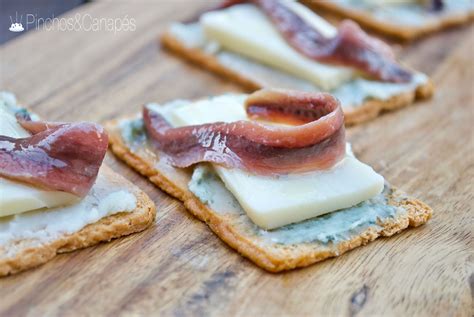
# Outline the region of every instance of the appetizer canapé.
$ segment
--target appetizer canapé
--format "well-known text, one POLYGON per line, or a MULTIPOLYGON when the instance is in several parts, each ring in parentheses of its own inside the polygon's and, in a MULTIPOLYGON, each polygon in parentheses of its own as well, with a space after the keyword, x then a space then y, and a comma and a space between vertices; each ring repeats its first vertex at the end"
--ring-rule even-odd
POLYGON ((381 111, 394 109, 411 104, 417 98, 425 98, 431 96, 433 89, 431 82, 426 76, 403 65, 397 61, 390 47, 380 40, 368 35, 353 21, 343 21, 337 29, 302 4, 292 1, 257 0, 253 1, 232 1, 233 5, 227 4, 222 7, 202 14, 196 23, 174 23, 162 37, 162 41, 165 46, 184 57, 237 82, 252 90, 264 87, 273 87, 295 89, 314 92, 323 91, 329 92, 340 100, 346 119, 346 124, 354 124, 376 117, 381 111))
POLYGON ((269 271, 280 271, 304 266, 347 251, 381 236, 389 236, 410 226, 419 226, 431 217, 431 209, 420 201, 409 198, 384 181, 383 177, 355 157, 345 139, 344 119, 339 100, 328 94, 278 90, 262 90, 249 95, 225 95, 194 101, 178 100, 161 105, 151 104, 144 106, 143 113, 135 117, 116 120, 106 125, 111 137, 111 148, 114 153, 165 191, 184 202, 185 206, 200 219, 206 222, 217 235, 240 253, 269 271))
POLYGON ((15 98, 12 94, 2 92, 0 96, 0 276, 11 274, 45 263, 59 253, 89 246, 104 241, 143 230, 153 222, 156 207, 146 194, 102 164, 108 145, 108 135, 100 125, 86 122, 72 123, 59 123, 42 121, 35 115, 17 106, 15 98))

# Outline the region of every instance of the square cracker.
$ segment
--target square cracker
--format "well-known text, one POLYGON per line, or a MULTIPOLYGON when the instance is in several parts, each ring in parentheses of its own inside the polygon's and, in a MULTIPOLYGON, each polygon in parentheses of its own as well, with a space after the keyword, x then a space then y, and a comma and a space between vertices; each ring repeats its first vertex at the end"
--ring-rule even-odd
POLYGON ((105 165, 103 165, 100 170, 110 183, 119 186, 130 191, 136 196, 137 204, 135 210, 128 212, 119 212, 103 218, 96 222, 88 225, 76 232, 71 234, 63 234, 56 239, 51 241, 43 242, 38 239, 27 239, 13 242, 6 245, 0 245, 0 277, 17 273, 38 266, 47 262, 54 258, 58 254, 68 252, 87 247, 123 236, 142 231, 148 227, 153 223, 155 216, 155 205, 146 194, 121 176, 117 174, 105 165))
POLYGON ((382 34, 398 38, 402 40, 412 40, 427 34, 436 32, 446 28, 463 24, 471 21, 474 17, 474 10, 468 10, 461 12, 447 13, 435 18, 434 20, 418 26, 408 26, 385 20, 377 19, 368 11, 347 7, 340 4, 335 1, 326 1, 302 0, 301 2, 313 10, 323 10, 341 17, 349 18, 356 21, 362 25, 382 34))
POLYGON ((141 174, 149 178, 151 182, 170 195, 182 201, 187 209, 200 220, 206 223, 215 234, 230 246, 262 268, 271 272, 277 272, 306 266, 324 259, 341 255, 345 252, 367 243, 381 236, 383 237, 390 236, 409 227, 416 227, 425 223, 432 215, 432 209, 419 200, 408 198, 398 190, 392 189, 386 196, 390 204, 396 207, 403 208, 405 212, 396 214, 393 218, 386 218, 347 239, 336 242, 322 243, 317 241, 301 243, 287 244, 265 241, 256 232, 255 226, 246 215, 217 212, 199 200, 188 188, 192 173, 192 169, 177 169, 160 159, 156 151, 152 151, 147 145, 131 149, 121 136, 120 119, 108 122, 105 126, 109 133, 112 152, 141 174))

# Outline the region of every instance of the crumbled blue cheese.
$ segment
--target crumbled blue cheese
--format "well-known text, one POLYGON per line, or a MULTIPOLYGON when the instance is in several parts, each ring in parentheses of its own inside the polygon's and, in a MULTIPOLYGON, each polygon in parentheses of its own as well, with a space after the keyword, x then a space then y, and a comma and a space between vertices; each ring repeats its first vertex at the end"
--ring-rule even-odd
POLYGON ((122 120, 119 124, 120 129, 122 137, 132 149, 141 145, 145 144, 147 141, 147 135, 145 130, 144 123, 141 117, 139 117, 132 119, 128 119, 122 120))
POLYGON ((359 78, 347 83, 332 91, 332 94, 339 99, 343 107, 356 107, 365 101, 370 99, 387 100, 392 97, 403 93, 413 91, 420 85, 424 84, 428 80, 427 76, 421 73, 416 73, 413 77, 412 81, 407 83, 393 83, 376 81, 359 78))
POLYGON ((225 187, 220 179, 210 166, 202 164, 193 171, 191 180, 188 185, 189 190, 199 198, 201 202, 207 205, 212 209, 217 210, 240 213, 242 210, 238 202, 232 194, 225 187))

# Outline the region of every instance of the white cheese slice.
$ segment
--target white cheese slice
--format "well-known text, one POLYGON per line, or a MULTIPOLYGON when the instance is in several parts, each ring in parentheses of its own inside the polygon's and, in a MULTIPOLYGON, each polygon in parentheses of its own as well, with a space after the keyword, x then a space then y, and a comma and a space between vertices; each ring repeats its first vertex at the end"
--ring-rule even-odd
POLYGON ((189 102, 180 107, 176 107, 170 108, 170 114, 172 117, 171 121, 173 125, 178 126, 202 124, 206 118, 212 113, 212 121, 207 122, 229 122, 241 120, 248 120, 246 112, 243 106, 243 104, 247 96, 243 94, 241 95, 229 94, 217 97, 213 97, 210 99, 200 100, 190 105, 189 102))
MULTIPOLYGON (((68 193, 57 191, 48 191, 39 189, 35 187, 20 183, 11 181, 0 177, 0 217, 16 214, 45 207, 51 208, 52 207, 68 205, 78 201, 78 197, 68 193)), ((30 134, 19 125, 10 107, 13 106, 14 98, 11 94, 4 93, 0 93, 0 135, 16 138, 28 137, 30 134)), ((0 142, 0 147, 6 146, 0 142)))
POLYGON ((223 94, 225 95, 214 96, 196 101, 180 100, 170 102, 163 105, 155 104, 146 105, 153 110, 161 114, 172 126, 176 127, 216 122, 232 122, 240 120, 248 120, 244 107, 244 103, 248 95, 244 94, 223 94))
POLYGON ((16 214, 45 207, 48 208, 67 205, 77 202, 80 200, 77 196, 69 193, 54 191, 49 191, 41 190, 31 186, 17 182, 12 181, 4 178, 0 178, 0 217, 16 214))
MULTIPOLYGON (((285 175, 274 177, 254 175, 239 169, 228 169, 217 165, 213 166, 229 191, 233 194, 252 221, 259 226, 266 229, 271 229, 304 220, 337 210, 353 206, 378 194, 383 190, 384 179, 369 166, 356 159, 348 148, 346 157, 330 170, 299 174, 285 175)), ((191 103, 183 103, 177 107, 164 107, 162 112, 165 117, 172 125, 177 126, 206 123, 220 121, 229 122, 246 119, 243 107, 244 95, 226 95, 191 103)))
POLYGON ((369 166, 361 162, 348 153, 345 158, 330 170, 276 177, 265 177, 252 174, 236 169, 231 169, 215 166, 216 171, 226 186, 234 195, 251 220, 260 227, 267 229, 274 229, 291 223, 295 223, 341 209, 350 207, 375 196, 383 190, 384 179, 369 166))
MULTIPOLYGON (((273 67, 307 80, 326 90, 331 90, 352 79, 354 74, 353 69, 322 64, 308 58, 298 52, 287 43, 264 14, 256 6, 249 4, 241 4, 225 9, 206 13, 201 16, 200 22, 203 27, 206 37, 217 42, 225 48, 273 67)), ((323 34, 335 34, 335 30, 323 20, 305 8, 301 8, 299 4, 292 3, 288 6, 298 14, 303 14, 301 18, 311 21, 311 25, 318 27, 323 34)))

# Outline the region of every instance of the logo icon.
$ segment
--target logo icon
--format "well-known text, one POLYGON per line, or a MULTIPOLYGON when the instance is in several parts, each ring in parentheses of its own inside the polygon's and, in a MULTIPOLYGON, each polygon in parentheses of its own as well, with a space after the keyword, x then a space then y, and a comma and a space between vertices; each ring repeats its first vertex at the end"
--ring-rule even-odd
POLYGON ((13 20, 11 16, 10 17, 11 23, 11 27, 10 25, 9 31, 14 32, 20 32, 24 31, 24 28, 21 22, 23 17, 21 14, 20 18, 20 22, 18 22, 18 12, 16 12, 15 19, 15 23, 13 20))
POLYGON ((9 29, 10 31, 15 32, 20 32, 24 31, 24 28, 22 24, 20 23, 12 23, 9 29))

